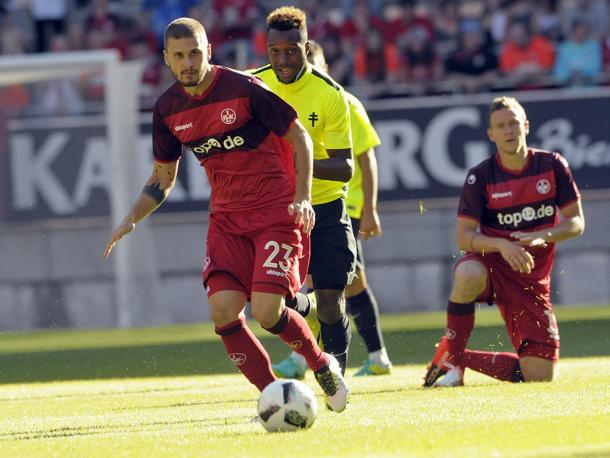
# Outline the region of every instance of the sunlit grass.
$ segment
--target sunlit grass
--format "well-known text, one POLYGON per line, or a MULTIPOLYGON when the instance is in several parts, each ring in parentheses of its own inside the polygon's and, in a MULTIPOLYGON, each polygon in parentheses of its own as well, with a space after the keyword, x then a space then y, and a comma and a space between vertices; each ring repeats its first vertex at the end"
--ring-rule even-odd
MULTIPOLYGON (((518 385, 497 382, 474 373, 467 373, 467 387, 427 391, 420 387, 422 366, 397 366, 392 375, 375 378, 348 378, 352 388, 351 402, 346 412, 338 414, 322 410, 312 430, 294 434, 267 434, 259 424, 249 422, 255 414, 257 392, 238 375, 175 377, 14 385, 1 386, 0 456, 253 456, 319 456, 315 450, 324 450, 323 456, 508 456, 572 456, 584 449, 603 455, 610 452, 610 357, 562 360, 556 382, 518 385)), ((310 375, 305 379, 321 399, 321 393, 310 375)))
MULTIPOLYGON (((351 403, 342 415, 322 410, 311 431, 287 434, 267 434, 258 423, 252 423, 258 394, 230 365, 209 324, 151 329, 36 332, 0 335, 0 457, 72 456, 85 457, 178 457, 367 457, 371 456, 458 457, 527 457, 610 456, 610 308, 565 309, 558 312, 562 338, 562 356, 553 383, 521 384, 502 383, 467 370, 465 388, 425 390, 420 386, 426 363, 433 351, 433 343, 442 330, 443 313, 384 317, 388 348, 396 367, 390 376, 357 379, 351 375, 363 352, 357 339, 354 343, 352 363, 347 378, 352 390, 351 403)), ((477 317, 479 347, 506 344, 497 312, 485 309, 477 317)), ((274 339, 264 339, 275 358, 287 351, 274 339)), ((306 380, 322 402, 321 391, 309 373, 306 380)))

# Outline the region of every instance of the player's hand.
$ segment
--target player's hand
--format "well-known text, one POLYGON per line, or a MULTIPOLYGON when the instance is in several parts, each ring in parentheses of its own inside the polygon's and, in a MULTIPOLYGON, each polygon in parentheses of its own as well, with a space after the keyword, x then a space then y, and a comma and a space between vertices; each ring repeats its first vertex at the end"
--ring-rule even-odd
POLYGON ((381 236, 382 232, 381 226, 378 214, 376 210, 367 208, 364 208, 361 215, 359 231, 358 237, 363 240, 367 240, 372 237, 381 236))
POLYGON ((311 204, 310 200, 296 200, 288 206, 288 213, 295 216, 295 223, 300 226, 302 231, 306 234, 310 234, 314 226, 315 222, 315 213, 311 204))
POLYGON ((503 244, 500 250, 500 254, 513 270, 522 273, 530 273, 534 267, 535 263, 533 256, 522 247, 515 243, 506 240, 506 243, 503 244))
POLYGON ((543 247, 547 245, 547 240, 537 232, 514 232, 509 235, 513 238, 517 240, 517 244, 521 246, 538 247, 543 247))
POLYGON ((103 256, 107 258, 110 254, 117 242, 123 238, 126 235, 132 232, 135 228, 135 223, 125 223, 118 226, 113 232, 110 239, 105 249, 103 256))

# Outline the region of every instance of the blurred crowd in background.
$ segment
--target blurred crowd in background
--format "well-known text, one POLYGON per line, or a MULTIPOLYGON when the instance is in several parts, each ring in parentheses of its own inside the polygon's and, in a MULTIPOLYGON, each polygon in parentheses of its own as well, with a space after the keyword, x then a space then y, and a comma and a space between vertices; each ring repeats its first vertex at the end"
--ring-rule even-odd
MULTIPOLYGON (((309 35, 323 46, 331 75, 340 83, 366 98, 472 93, 515 89, 520 90, 573 86, 610 85, 610 0, 335 0, 331 1, 305 0, 284 3, 267 0, 0 0, 0 56, 47 52, 78 51, 111 48, 117 49, 124 60, 141 60, 144 70, 140 88, 143 107, 150 108, 156 97, 175 81, 162 61, 163 33, 166 24, 177 17, 189 16, 200 20, 205 26, 212 46, 214 63, 243 69, 266 65, 265 17, 275 7, 287 4, 298 6, 307 12, 309 35)), ((0 87, 0 106, 18 115, 35 101, 36 114, 75 114, 85 112, 88 102, 101 99, 100 85, 91 84, 82 78, 74 77, 31 86, 0 87)))

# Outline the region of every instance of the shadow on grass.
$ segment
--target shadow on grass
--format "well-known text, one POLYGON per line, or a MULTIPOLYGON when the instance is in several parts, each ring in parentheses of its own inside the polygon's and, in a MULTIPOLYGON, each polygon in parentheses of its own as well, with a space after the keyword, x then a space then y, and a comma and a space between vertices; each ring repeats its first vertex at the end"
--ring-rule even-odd
MULTIPOLYGON (((236 369, 228 359, 219 339, 183 343, 37 352, 0 353, 0 384, 74 380, 144 377, 201 375, 235 373, 236 369)), ((610 354, 610 320, 592 320, 588 321, 567 321, 560 323, 562 357, 590 357, 610 354)), ((383 335, 393 364, 426 364, 434 353, 434 346, 443 330, 416 330, 388 332, 383 335)), ((503 326, 476 327, 468 347, 498 351, 513 351, 503 326)), ((275 336, 262 339, 274 362, 288 354, 287 347, 275 336)), ((366 356, 366 350, 359 336, 354 335, 350 352, 350 367, 356 367, 366 356)))

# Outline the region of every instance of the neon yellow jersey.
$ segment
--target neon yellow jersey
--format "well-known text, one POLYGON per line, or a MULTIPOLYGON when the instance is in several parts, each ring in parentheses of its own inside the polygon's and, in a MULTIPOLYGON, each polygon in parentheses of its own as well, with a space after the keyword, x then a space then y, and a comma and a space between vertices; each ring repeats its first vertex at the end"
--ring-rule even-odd
MULTIPOLYGON (((288 103, 297 111, 300 120, 312 138, 314 146, 314 160, 328 159, 327 149, 344 149, 351 148, 350 118, 348 104, 344 90, 328 76, 309 65, 303 75, 295 82, 288 84, 283 83, 278 80, 271 66, 267 65, 259 69, 250 71, 266 83, 272 91, 288 103)), ((312 204, 317 205, 333 201, 341 197, 345 198, 347 194, 347 183, 318 179, 314 177, 312 183, 312 204)))
POLYGON ((346 92, 347 99, 350 105, 350 112, 351 126, 354 160, 354 174, 349 183, 348 194, 346 200, 347 211, 350 217, 359 219, 361 217, 364 201, 364 195, 362 187, 362 173, 358 158, 358 156, 379 145, 381 141, 370 120, 363 105, 353 94, 346 92))

